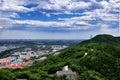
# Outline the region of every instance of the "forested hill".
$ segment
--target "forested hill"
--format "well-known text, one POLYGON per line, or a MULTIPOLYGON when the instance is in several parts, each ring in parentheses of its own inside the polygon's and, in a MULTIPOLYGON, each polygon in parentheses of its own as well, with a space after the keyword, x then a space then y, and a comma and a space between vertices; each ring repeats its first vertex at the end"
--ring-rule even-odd
POLYGON ((86 40, 79 44, 93 43, 105 43, 113 45, 119 45, 120 43, 120 37, 115 37, 111 35, 104 34, 102 35, 98 35, 89 40, 86 40))
MULTIPOLYGON (((62 77, 56 76, 56 71, 61 70, 64 66, 69 65, 72 70, 78 73, 76 80, 120 80, 120 44, 119 46, 120 41, 119 38, 108 35, 98 35, 90 40, 84 41, 81 43, 77 45, 75 45, 61 51, 60 52, 61 54, 54 56, 47 56, 49 57, 45 60, 44 61, 35 63, 34 65, 28 68, 21 70, 12 70, 13 73, 11 73, 9 72, 10 75, 6 74, 8 77, 11 76, 10 78, 15 78, 13 79, 20 78, 25 78, 29 80, 68 80, 64 77, 62 77), (87 55, 84 54, 87 53, 87 55), (115 45, 110 45, 113 44, 115 45)), ((0 77, 2 80, 1 75, 5 75, 5 72, 8 73, 7 71, 2 71, 0 69, 0 73, 2 73, 4 72, 4 74, 1 74, 0 77)), ((7 80, 6 78, 5 80, 7 80)))

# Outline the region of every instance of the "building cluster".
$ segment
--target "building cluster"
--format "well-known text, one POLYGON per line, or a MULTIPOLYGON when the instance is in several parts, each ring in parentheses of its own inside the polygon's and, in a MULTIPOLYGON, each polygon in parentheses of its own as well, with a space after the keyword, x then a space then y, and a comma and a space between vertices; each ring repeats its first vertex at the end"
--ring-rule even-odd
POLYGON ((8 57, 0 59, 0 68, 10 68, 11 69, 22 68, 30 66, 36 61, 40 62, 41 61, 47 58, 46 56, 45 58, 45 56, 50 54, 56 51, 58 51, 67 47, 68 46, 54 45, 49 46, 49 48, 45 45, 43 45, 41 49, 40 51, 40 49, 34 50, 33 50, 30 48, 25 48, 24 50, 15 52, 8 57))
POLYGON ((51 47, 53 52, 55 52, 63 49, 69 47, 65 45, 52 45, 51 47))
POLYGON ((49 51, 47 50, 33 50, 30 48, 25 48, 27 49, 23 49, 25 50, 21 52, 16 52, 10 56, 18 57, 24 60, 28 60, 32 58, 36 58, 47 55, 49 51))
POLYGON ((34 51, 30 48, 25 48, 27 49, 23 49, 25 50, 21 52, 16 52, 10 56, 9 57, 0 59, 0 68, 12 68, 10 69, 22 68, 27 67, 32 65, 36 58, 38 58, 42 56, 46 55, 48 54, 44 52, 48 52, 43 50, 43 51, 38 50, 40 51, 36 50, 38 51, 34 51))
POLYGON ((7 68, 14 69, 19 68, 23 68, 33 63, 34 61, 31 60, 27 61, 22 60, 24 59, 13 57, 9 57, 1 59, 0 60, 0 68, 7 68))

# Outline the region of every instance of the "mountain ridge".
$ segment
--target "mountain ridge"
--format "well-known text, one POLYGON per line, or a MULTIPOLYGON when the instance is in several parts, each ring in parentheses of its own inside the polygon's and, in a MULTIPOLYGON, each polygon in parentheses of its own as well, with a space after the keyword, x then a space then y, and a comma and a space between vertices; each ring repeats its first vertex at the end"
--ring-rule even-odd
POLYGON ((111 35, 105 34, 100 34, 102 35, 97 35, 94 37, 88 40, 83 41, 79 44, 83 44, 94 43, 105 43, 113 45, 117 45, 116 46, 120 44, 120 37, 115 37, 111 35))

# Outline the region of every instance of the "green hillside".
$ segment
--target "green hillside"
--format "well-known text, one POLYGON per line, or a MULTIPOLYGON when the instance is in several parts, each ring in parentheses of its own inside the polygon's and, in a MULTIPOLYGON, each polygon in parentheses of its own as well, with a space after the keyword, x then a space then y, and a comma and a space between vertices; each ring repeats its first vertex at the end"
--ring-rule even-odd
MULTIPOLYGON (((98 35, 90 40, 84 41, 81 43, 77 45, 75 45, 61 51, 61 54, 54 56, 50 56, 45 60, 39 63, 37 62, 32 66, 28 68, 20 70, 19 69, 10 71, 14 73, 10 73, 15 76, 10 77, 14 79, 17 78, 24 78, 30 80, 67 80, 66 77, 59 77, 55 74, 56 72, 57 71, 62 69, 65 65, 69 65, 72 70, 77 72, 78 74, 78 78, 77 76, 76 80, 120 80, 120 49, 119 42, 120 44, 120 39, 119 37, 115 37, 108 35, 98 35), (85 54, 85 53, 87 53, 86 57, 85 54)), ((0 76, 0 79, 4 78, 2 77, 0 76)), ((5 80, 7 79, 2 79, 5 80)), ((1 72, 1 68, 0 70, 1 72)))
POLYGON ((107 43, 107 44, 119 46, 120 42, 120 37, 115 37, 111 35, 108 35, 104 34, 102 35, 98 35, 89 40, 84 41, 80 44, 91 43, 91 42, 94 43, 107 43))

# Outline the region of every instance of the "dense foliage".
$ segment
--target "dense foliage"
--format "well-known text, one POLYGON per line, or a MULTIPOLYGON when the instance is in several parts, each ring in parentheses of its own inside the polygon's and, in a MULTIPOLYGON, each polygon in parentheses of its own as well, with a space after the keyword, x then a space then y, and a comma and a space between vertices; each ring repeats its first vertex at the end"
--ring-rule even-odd
MULTIPOLYGON (((48 58, 42 62, 33 64, 34 65, 30 67, 25 69, 19 70, 11 70, 13 73, 14 71, 15 78, 21 78, 31 80, 67 80, 66 77, 59 77, 55 75, 56 71, 61 70, 65 65, 69 65, 72 70, 77 72, 78 74, 78 76, 76 80, 120 80, 120 48, 119 44, 120 42, 120 38, 118 38, 108 35, 99 35, 89 40, 74 46, 68 48, 61 51, 61 54, 54 56, 48 56, 48 58), (89 53, 86 56, 85 55, 84 57, 85 53, 89 53), (92 39, 92 43, 91 41, 92 39), (114 42, 115 41, 117 42, 114 42)), ((13 75, 9 75, 12 76, 14 77, 13 75)), ((12 72, 11 74, 13 74, 12 72)))
POLYGON ((0 69, 0 80, 15 80, 15 77, 13 73, 12 73, 8 70, 4 69, 0 69))

